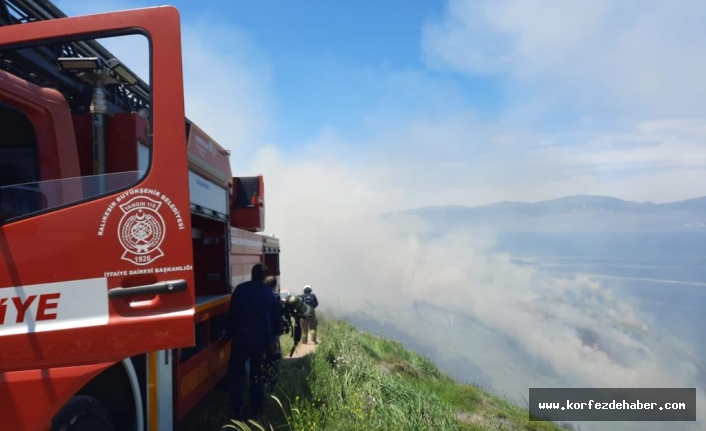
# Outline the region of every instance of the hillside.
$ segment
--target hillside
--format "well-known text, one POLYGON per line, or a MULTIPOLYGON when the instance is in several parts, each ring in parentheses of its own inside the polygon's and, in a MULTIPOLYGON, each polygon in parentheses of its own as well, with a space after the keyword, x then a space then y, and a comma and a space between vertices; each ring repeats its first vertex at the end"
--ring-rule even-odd
MULTIPOLYGON (((529 422, 527 410, 491 395, 476 386, 460 384, 444 374, 428 359, 406 350, 400 343, 361 332, 348 322, 327 318, 321 319, 320 330, 322 340, 316 350, 300 359, 284 359, 277 388, 268 401, 264 415, 258 423, 249 425, 228 423, 228 396, 225 390, 215 390, 178 426, 177 431, 203 431, 220 429, 224 425, 237 429, 335 430, 488 430, 493 429, 516 430, 562 430, 557 425, 545 422, 529 422)), ((287 339, 285 350, 291 349, 291 339, 287 339)))
POLYGON ((605 196, 578 195, 533 203, 521 202, 502 202, 473 207, 455 206, 441 206, 412 209, 385 214, 382 216, 389 219, 412 216, 421 218, 435 228, 449 229, 486 227, 498 230, 519 231, 556 231, 607 230, 611 231, 652 230, 663 231, 686 230, 706 230, 706 197, 702 197, 675 202, 657 204, 649 202, 632 202, 605 196))

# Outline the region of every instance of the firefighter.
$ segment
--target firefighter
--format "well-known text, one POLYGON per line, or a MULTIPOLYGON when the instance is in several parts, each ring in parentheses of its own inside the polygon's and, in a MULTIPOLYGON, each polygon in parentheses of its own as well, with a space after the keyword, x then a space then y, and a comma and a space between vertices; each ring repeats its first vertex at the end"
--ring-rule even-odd
POLYGON ((302 336, 302 344, 308 344, 308 334, 310 334, 313 344, 318 344, 317 341, 316 334, 318 323, 315 312, 315 310, 318 305, 318 301, 316 295, 312 292, 312 288, 308 285, 304 286, 304 294, 298 296, 311 308, 311 315, 307 318, 301 318, 302 336))
POLYGON ((263 367, 269 356, 275 353, 278 348, 278 340, 282 332, 282 320, 280 302, 273 296, 271 288, 263 282, 268 268, 263 264, 255 264, 251 271, 251 280, 240 284, 234 289, 231 299, 226 330, 226 338, 232 340, 229 364, 229 374, 233 419, 241 421, 258 416, 264 404, 264 394, 263 367), (250 415, 245 415, 243 411, 243 397, 246 369, 246 364, 249 360, 250 368, 250 415))

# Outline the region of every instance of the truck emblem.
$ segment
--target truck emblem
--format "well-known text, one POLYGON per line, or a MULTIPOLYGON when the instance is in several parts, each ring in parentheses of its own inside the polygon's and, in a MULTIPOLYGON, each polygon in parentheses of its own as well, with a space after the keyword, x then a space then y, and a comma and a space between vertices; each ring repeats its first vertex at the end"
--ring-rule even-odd
POLYGON ((125 251, 120 258, 138 265, 146 265, 165 255, 159 248, 163 241, 165 233, 165 223, 158 210, 162 203, 143 196, 138 196, 119 206, 123 213, 118 225, 118 238, 125 251))

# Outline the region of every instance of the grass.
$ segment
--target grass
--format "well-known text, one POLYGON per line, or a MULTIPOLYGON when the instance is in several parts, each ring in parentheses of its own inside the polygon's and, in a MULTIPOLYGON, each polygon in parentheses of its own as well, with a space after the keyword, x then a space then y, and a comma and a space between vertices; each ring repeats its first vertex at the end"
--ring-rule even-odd
MULTIPOLYGON (((440 371, 433 362, 404 348, 400 343, 357 331, 351 323, 320 317, 319 331, 323 337, 315 352, 302 358, 284 361, 276 389, 267 400, 263 417, 255 423, 245 424, 228 422, 228 393, 220 389, 210 394, 176 427, 177 431, 207 431, 227 428, 247 430, 333 430, 337 431, 358 430, 508 430, 557 431, 563 429, 551 422, 529 422, 527 411, 502 398, 490 394, 475 386, 458 383, 440 371)), ((288 354, 292 345, 290 337, 283 340, 283 353, 288 354)))

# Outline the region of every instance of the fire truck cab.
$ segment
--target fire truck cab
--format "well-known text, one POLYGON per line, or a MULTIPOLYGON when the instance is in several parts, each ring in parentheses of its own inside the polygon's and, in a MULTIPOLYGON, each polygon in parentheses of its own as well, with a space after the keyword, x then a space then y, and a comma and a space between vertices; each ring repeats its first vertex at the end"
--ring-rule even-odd
POLYGON ((232 177, 229 152, 184 115, 179 13, 171 6, 68 18, 47 0, 2 0, 0 7, 0 307, 0 429, 8 431, 117 431, 170 430, 225 376, 230 346, 222 337, 232 288, 249 278, 254 263, 265 262, 273 275, 279 276, 279 240, 264 234, 264 184, 262 176, 232 177), (149 45, 149 80, 147 84, 97 41, 128 35, 143 36, 149 45))

